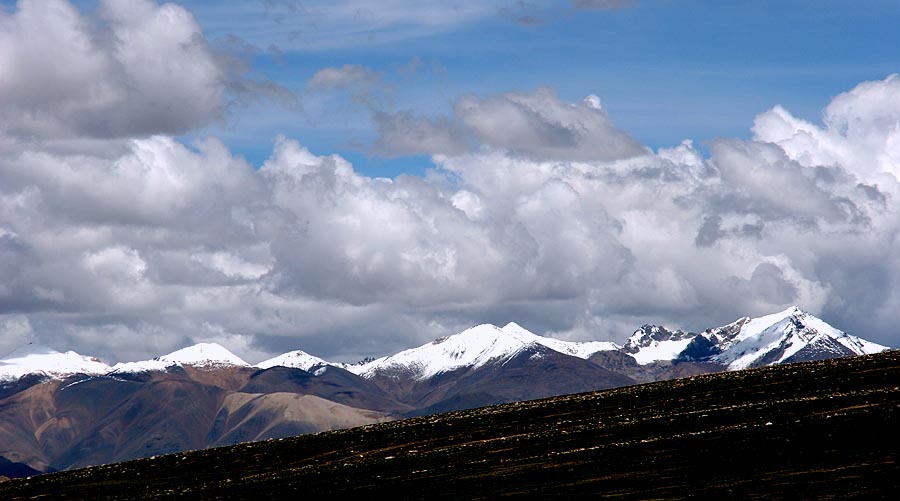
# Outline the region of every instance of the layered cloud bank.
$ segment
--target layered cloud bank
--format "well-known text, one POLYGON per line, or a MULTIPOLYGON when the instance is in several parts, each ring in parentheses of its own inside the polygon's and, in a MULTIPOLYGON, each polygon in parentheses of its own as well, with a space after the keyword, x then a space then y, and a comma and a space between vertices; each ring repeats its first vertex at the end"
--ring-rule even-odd
POLYGON ((412 112, 382 113, 374 118, 383 154, 431 154, 434 167, 424 177, 368 178, 339 156, 309 152, 298 139, 279 137, 265 164, 252 166, 213 137, 187 146, 172 137, 217 118, 228 98, 225 72, 189 12, 168 3, 105 1, 90 19, 64 1, 24 2, 15 13, 0 14, 0 313, 0 352, 33 337, 50 346, 104 354, 114 361, 143 358, 193 342, 218 341, 250 361, 298 347, 323 357, 349 360, 392 352, 477 323, 517 321, 535 331, 573 339, 624 340, 639 323, 652 320, 687 329, 721 324, 741 316, 769 313, 795 303, 849 332, 883 344, 899 346, 900 229, 900 77, 861 83, 827 105, 822 124, 806 123, 778 105, 755 118, 751 140, 713 139, 705 157, 689 141, 654 152, 614 126, 595 95, 575 104, 563 101, 549 89, 458 100, 452 117, 421 117, 412 112), (73 62, 60 67, 45 56, 53 53, 73 62), (38 29, 47 37, 24 36, 38 29))

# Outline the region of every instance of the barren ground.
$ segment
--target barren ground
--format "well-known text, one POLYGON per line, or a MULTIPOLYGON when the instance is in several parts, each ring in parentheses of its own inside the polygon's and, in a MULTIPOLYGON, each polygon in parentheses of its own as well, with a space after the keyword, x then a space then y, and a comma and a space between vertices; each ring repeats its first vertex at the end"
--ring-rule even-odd
POLYGON ((900 351, 878 355, 795 364, 690 378, 410 419, 339 431, 178 454, 40 476, 0 483, 0 498, 105 499, 138 499, 169 497, 252 499, 323 495, 471 499, 526 494, 553 497, 593 495, 638 499, 721 498, 898 498, 900 483, 896 431, 900 423, 900 351))

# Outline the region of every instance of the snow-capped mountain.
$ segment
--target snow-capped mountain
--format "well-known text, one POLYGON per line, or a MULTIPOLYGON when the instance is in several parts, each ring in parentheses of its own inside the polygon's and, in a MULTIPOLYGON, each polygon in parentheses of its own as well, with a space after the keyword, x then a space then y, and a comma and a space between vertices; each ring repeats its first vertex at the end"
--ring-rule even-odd
POLYGON ((462 368, 476 369, 490 362, 504 362, 529 347, 542 346, 561 353, 585 359, 598 351, 618 350, 619 346, 614 343, 597 341, 587 342, 569 342, 536 335, 512 322, 501 328, 490 324, 478 325, 455 335, 434 340, 430 343, 361 365, 346 367, 349 371, 365 377, 371 377, 377 374, 399 374, 419 380, 427 379, 441 373, 449 372, 462 368))
MULTIPOLYGON (((537 335, 514 323, 499 327, 489 324, 478 325, 457 334, 435 340, 422 346, 368 362, 354 365, 330 362, 300 350, 293 351, 266 360, 254 366, 264 369, 281 366, 309 371, 318 366, 335 366, 368 379, 390 375, 421 381, 463 368, 476 369, 490 363, 509 360, 525 350, 537 347, 591 361, 605 367, 617 357, 613 370, 620 370, 639 381, 652 380, 659 376, 658 371, 641 375, 623 368, 629 363, 644 367, 657 367, 661 364, 677 365, 683 362, 698 362, 713 366, 707 370, 732 370, 780 363, 876 353, 890 348, 845 333, 797 307, 791 307, 781 312, 755 318, 745 317, 725 326, 710 329, 698 334, 651 325, 644 325, 637 329, 623 346, 604 341, 570 342, 537 335)), ((28 344, 0 360, 0 380, 18 379, 27 374, 40 373, 58 377, 74 374, 136 373, 167 370, 171 367, 186 365, 209 368, 235 366, 252 366, 219 344, 199 343, 151 360, 118 363, 111 367, 97 359, 70 351, 62 353, 46 347, 28 344)))
POLYGON ((217 343, 199 343, 150 360, 135 362, 118 363, 112 367, 112 372, 123 373, 129 372, 134 373, 154 371, 164 371, 173 366, 186 365, 198 367, 251 366, 246 362, 217 343))
POLYGON ((112 368, 94 358, 33 345, 23 347, 0 361, 0 444, 23 457, 36 458, 32 468, 70 468, 186 449, 314 432, 393 419, 598 390, 735 369, 880 352, 888 348, 854 337, 795 307, 758 318, 746 318, 697 334, 644 324, 622 347, 610 342, 568 342, 534 334, 512 322, 501 328, 487 323, 381 359, 355 365, 333 363, 299 350, 287 353, 251 366, 219 344, 200 343, 148 361, 115 364, 112 368))
POLYGON ((222 346, 216 343, 201 343, 181 349, 158 358, 161 361, 187 365, 200 366, 221 365, 234 365, 249 366, 249 364, 222 346))
POLYGON ((77 373, 92 374, 103 374, 110 370, 109 366, 96 358, 81 355, 73 351, 63 353, 44 346, 28 344, 14 351, 0 361, 0 380, 10 380, 17 379, 29 374, 43 374, 53 377, 58 377, 77 373))
POLYGON ((264 369, 278 366, 301 369, 307 371, 317 366, 332 365, 337 365, 343 367, 347 366, 343 364, 335 364, 309 354, 301 350, 295 350, 269 359, 259 363, 255 366, 264 369))
POLYGON ((658 361, 677 362, 709 362, 723 365, 729 370, 734 370, 783 363, 877 353, 889 348, 840 331, 815 316, 796 307, 791 307, 781 312, 755 318, 745 317, 725 326, 707 330, 699 334, 672 331, 656 326, 644 326, 636 331, 622 349, 643 365, 658 361))

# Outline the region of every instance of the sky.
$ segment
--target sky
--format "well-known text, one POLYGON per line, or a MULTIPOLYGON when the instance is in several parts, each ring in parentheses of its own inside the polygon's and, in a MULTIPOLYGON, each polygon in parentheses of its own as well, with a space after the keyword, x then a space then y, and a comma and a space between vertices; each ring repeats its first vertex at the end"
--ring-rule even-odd
POLYGON ((785 1, 595 0, 454 2, 390 0, 292 1, 0 0, 0 355, 30 341, 118 362, 151 358, 197 342, 218 342, 252 363, 296 348, 336 362, 385 355, 482 323, 516 322, 537 333, 569 340, 624 340, 644 322, 697 331, 796 305, 853 334, 900 348, 900 44, 900 4, 894 1, 785 1))

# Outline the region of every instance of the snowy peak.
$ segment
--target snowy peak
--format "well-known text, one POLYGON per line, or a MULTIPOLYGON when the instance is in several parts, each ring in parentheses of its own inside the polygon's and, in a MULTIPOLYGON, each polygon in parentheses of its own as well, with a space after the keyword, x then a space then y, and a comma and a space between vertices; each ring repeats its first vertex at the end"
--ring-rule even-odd
POLYGON ((376 360, 365 365, 354 367, 352 371, 367 377, 379 373, 394 373, 408 375, 420 380, 429 378, 443 372, 448 372, 464 367, 477 368, 488 362, 513 355, 530 342, 526 334, 512 329, 508 332, 494 325, 484 324, 473 327, 453 336, 439 338, 427 344, 376 360))
POLYGON ((28 344, 14 351, 0 361, 0 380, 6 380, 17 379, 29 374, 43 374, 53 377, 61 377, 78 373, 89 374, 105 374, 111 367, 96 358, 81 355, 71 350, 63 353, 41 345, 28 344))
POLYGON ((309 372, 314 367, 328 365, 336 365, 314 356, 300 350, 296 350, 272 358, 255 365, 260 368, 265 369, 277 366, 296 368, 309 372))
POLYGON ((112 367, 112 372, 125 373, 136 373, 158 371, 166 371, 169 367, 185 365, 209 368, 231 366, 248 366, 250 365, 217 343, 199 343, 156 358, 152 360, 133 362, 119 363, 112 367))
POLYGON ((381 358, 364 365, 351 367, 347 370, 370 378, 378 373, 404 375, 420 380, 427 379, 438 374, 465 368, 475 369, 492 362, 501 362, 509 359, 529 347, 543 346, 567 355, 585 358, 598 351, 619 349, 617 345, 607 342, 570 342, 539 336, 514 323, 510 323, 501 328, 491 324, 484 324, 473 327, 458 334, 437 339, 420 347, 404 351, 392 356, 381 358))
POLYGON ((711 359, 727 366, 729 370, 734 370, 780 363, 876 353, 887 350, 887 347, 858 338, 837 329, 820 319, 794 306, 781 312, 756 318, 748 318, 737 321, 740 327, 737 331, 725 332, 723 327, 717 337, 721 351, 711 359))
POLYGON ((228 365, 249 366, 249 364, 222 346, 216 343, 200 343, 176 351, 164 356, 159 357, 157 360, 176 364, 198 366, 217 366, 228 365))
MULTIPOLYGON (((506 334, 514 336, 525 336, 538 337, 530 331, 526 329, 520 325, 514 322, 509 322, 499 330, 506 334)), ((490 324, 486 324, 492 327, 496 327, 490 324)))
MULTIPOLYGON (((424 380, 439 374, 462 369, 476 369, 490 363, 503 363, 526 350, 549 349, 564 355, 587 359, 596 353, 610 351, 631 355, 640 365, 691 362, 712 364, 731 370, 782 363, 877 353, 890 348, 842 332, 816 317, 794 306, 777 313, 753 318, 743 317, 727 325, 707 330, 699 334, 652 325, 644 325, 637 329, 623 346, 601 341, 573 342, 536 335, 513 321, 501 327, 490 324, 483 324, 394 355, 354 365, 329 362, 299 350, 280 355, 260 363, 257 367, 265 369, 276 366, 296 368, 321 374, 325 366, 339 367, 367 378, 379 375, 424 380)), ((250 367, 246 362, 219 344, 201 343, 150 360, 117 364, 111 368, 96 358, 84 356, 71 351, 64 353, 39 345, 29 344, 7 355, 0 362, 0 380, 9 380, 36 373, 56 377, 74 374, 136 373, 167 370, 184 365, 209 368, 237 366, 250 367)))
POLYGON ((707 362, 723 365, 728 371, 782 363, 876 353, 888 348, 845 333, 797 307, 793 306, 780 312, 755 318, 744 317, 724 326, 707 330, 700 334, 671 331, 663 327, 646 325, 637 330, 623 347, 623 351, 630 354, 642 365, 658 362, 707 362))

